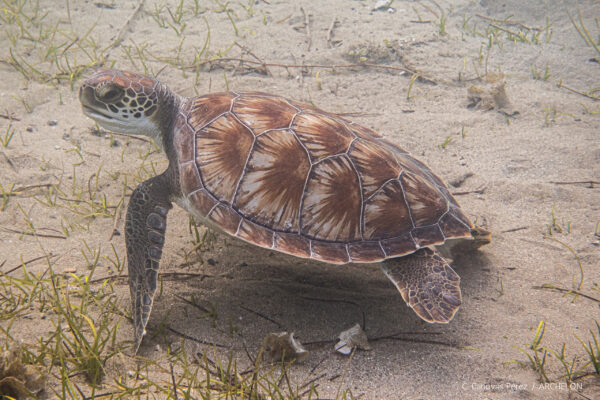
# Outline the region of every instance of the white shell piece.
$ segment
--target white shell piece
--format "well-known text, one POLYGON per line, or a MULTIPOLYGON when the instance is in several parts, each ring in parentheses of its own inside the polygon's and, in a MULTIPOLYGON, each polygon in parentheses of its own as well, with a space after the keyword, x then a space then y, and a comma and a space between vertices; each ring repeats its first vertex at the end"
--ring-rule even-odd
POLYGON ((339 338, 339 342, 335 346, 335 350, 344 355, 349 355, 352 351, 355 346, 362 350, 371 350, 372 348, 368 342, 368 339, 366 334, 358 323, 349 329, 340 333, 339 338))

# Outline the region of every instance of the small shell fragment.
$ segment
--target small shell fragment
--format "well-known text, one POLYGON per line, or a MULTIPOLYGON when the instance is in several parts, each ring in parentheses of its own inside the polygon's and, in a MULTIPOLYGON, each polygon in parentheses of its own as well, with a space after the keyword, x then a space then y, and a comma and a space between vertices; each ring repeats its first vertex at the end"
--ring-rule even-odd
POLYGON ((308 352, 294 337, 294 332, 280 332, 276 333, 271 333, 267 335, 263 341, 260 352, 262 352, 263 357, 271 361, 289 361, 294 359, 298 361, 302 360, 307 356, 308 352))
POLYGON ((483 86, 476 86, 474 85, 468 88, 467 95, 469 103, 466 108, 473 108, 487 111, 493 109, 509 117, 519 114, 519 111, 514 108, 508 98, 505 88, 504 76, 497 74, 490 74, 483 83, 483 86))
POLYGON ((361 327, 357 322, 354 326, 347 330, 340 333, 339 338, 339 342, 335 346, 335 350, 345 355, 349 355, 352 351, 355 346, 362 350, 371 350, 372 348, 368 342, 367 335, 361 327))

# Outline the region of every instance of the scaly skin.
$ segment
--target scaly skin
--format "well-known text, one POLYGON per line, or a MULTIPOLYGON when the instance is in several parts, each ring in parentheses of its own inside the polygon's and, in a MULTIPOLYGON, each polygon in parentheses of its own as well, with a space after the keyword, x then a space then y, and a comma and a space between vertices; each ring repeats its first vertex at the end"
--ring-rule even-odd
POLYGON ((172 206, 165 189, 169 184, 165 175, 159 175, 142 183, 134 190, 129 203, 127 213, 125 235, 128 259, 129 281, 132 305, 132 312, 135 338, 134 353, 137 351, 145 334, 145 330, 152 307, 157 281, 158 270, 165 238, 167 215, 172 206))
POLYGON ((379 265, 385 274, 394 284, 400 292, 406 303, 424 320, 431 323, 447 323, 453 318, 461 303, 460 278, 444 259, 429 248, 424 248, 408 256, 387 260, 379 265))

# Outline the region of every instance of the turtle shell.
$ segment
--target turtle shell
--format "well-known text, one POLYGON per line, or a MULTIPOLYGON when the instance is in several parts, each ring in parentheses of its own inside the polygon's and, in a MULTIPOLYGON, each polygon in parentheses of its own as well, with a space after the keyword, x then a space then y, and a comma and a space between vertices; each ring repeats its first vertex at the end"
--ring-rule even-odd
POLYGON ((440 244, 449 238, 469 236, 473 227, 443 183, 428 167, 414 158, 403 149, 384 140, 373 131, 334 114, 281 97, 262 93, 239 93, 227 92, 188 99, 181 108, 175 122, 174 143, 179 165, 181 190, 187 207, 196 215, 227 233, 258 246, 305 258, 340 264, 352 262, 372 263, 412 253, 421 247, 440 244))

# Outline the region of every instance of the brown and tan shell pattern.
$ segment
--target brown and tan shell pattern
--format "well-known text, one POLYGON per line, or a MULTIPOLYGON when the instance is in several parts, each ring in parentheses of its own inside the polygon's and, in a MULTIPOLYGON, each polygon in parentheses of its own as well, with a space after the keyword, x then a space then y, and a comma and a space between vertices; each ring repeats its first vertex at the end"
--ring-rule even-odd
POLYGON ((469 236, 472 225, 440 179, 426 166, 409 155, 406 151, 383 140, 375 132, 333 114, 280 97, 261 93, 218 93, 190 99, 182 106, 175 124, 174 143, 179 159, 181 189, 195 213, 234 236, 256 245, 300 257, 333 263, 374 262, 411 253, 421 247, 442 243, 448 238, 469 236))

